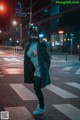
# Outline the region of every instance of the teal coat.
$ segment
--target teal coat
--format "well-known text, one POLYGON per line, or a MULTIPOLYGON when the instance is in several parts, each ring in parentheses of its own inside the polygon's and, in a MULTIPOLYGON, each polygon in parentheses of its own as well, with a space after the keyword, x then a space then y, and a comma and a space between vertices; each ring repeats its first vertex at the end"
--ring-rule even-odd
MULTIPOLYGON (((50 78, 49 72, 50 62, 50 57, 47 51, 47 49, 45 43, 38 43, 37 49, 38 53, 38 60, 41 72, 42 86, 43 87, 44 87, 50 84, 51 83, 50 78)), ((27 55, 27 53, 29 49, 31 43, 29 42, 28 42, 25 47, 24 56, 24 83, 33 83, 34 73, 35 69, 30 59, 27 55)))

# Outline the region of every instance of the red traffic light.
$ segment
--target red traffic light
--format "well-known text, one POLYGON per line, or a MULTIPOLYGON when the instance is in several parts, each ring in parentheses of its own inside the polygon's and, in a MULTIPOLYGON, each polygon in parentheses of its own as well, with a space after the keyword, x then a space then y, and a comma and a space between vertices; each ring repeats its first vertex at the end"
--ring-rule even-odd
POLYGON ((6 5, 5 4, 1 2, 0 5, 0 14, 2 14, 6 13, 7 9, 6 10, 6 5))
POLYGON ((2 5, 0 5, 0 11, 3 11, 4 10, 4 6, 2 5))

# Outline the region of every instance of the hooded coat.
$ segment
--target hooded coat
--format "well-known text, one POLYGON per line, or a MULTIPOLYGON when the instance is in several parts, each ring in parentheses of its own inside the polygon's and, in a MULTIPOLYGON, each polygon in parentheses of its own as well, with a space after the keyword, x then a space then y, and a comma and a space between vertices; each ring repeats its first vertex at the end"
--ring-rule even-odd
MULTIPOLYGON (((50 78, 49 72, 50 62, 50 57, 47 51, 47 49, 45 43, 41 42, 42 43, 39 42, 37 46, 38 58, 39 65, 40 67, 41 75, 42 83, 42 87, 45 87, 51 83, 50 78)), ((27 53, 31 44, 32 43, 28 42, 25 47, 24 54, 24 83, 34 83, 33 78, 34 80, 34 73, 35 69, 30 59, 27 55, 27 53)))

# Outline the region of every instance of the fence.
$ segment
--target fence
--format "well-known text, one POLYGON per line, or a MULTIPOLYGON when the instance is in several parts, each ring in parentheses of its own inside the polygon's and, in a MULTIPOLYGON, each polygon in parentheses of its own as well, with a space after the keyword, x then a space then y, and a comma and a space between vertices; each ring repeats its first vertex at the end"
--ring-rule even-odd
POLYGON ((4 46, 0 45, 0 49, 3 50, 10 51, 8 52, 20 53, 20 54, 23 53, 23 50, 21 46, 17 46, 13 47, 9 46, 4 46))

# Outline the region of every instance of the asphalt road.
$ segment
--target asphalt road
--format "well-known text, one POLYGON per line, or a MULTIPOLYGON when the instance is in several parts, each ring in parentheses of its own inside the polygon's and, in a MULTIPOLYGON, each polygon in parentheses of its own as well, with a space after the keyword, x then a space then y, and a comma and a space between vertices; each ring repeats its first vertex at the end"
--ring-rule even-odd
POLYGON ((52 60, 50 68, 50 74, 52 83, 48 86, 46 88, 42 89, 44 94, 45 99, 45 103, 47 106, 47 112, 43 115, 37 116, 33 116, 32 113, 35 109, 38 103, 38 101, 35 95, 35 93, 33 89, 33 85, 31 84, 26 84, 22 81, 24 81, 23 74, 23 55, 13 54, 7 52, 1 51, 0 52, 0 109, 1 113, 0 115, 1 119, 8 119, 8 116, 10 120, 80 120, 80 62, 78 61, 73 61, 73 58, 70 58, 70 61, 66 61, 60 56, 52 56, 52 60))

